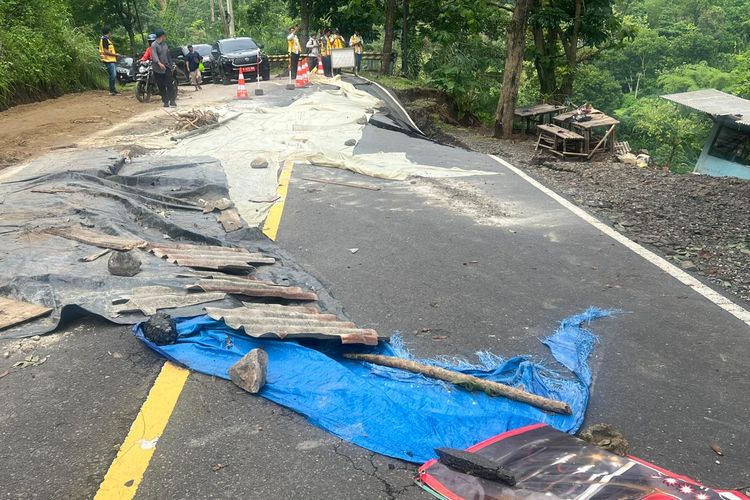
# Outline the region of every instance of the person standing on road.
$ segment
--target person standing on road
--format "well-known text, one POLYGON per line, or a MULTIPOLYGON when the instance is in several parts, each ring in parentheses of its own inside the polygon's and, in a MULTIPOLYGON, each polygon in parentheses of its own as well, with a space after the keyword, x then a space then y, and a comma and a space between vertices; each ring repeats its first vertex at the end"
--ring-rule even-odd
POLYGON ((104 64, 108 73, 109 81, 109 87, 110 95, 116 95, 120 93, 116 89, 116 79, 117 75, 116 70, 117 54, 113 43, 109 38, 112 30, 108 27, 104 27, 102 30, 102 35, 99 44, 99 54, 101 62, 104 64))
POLYGON ((320 51, 324 68, 324 73, 326 77, 332 77, 332 60, 331 56, 332 52, 332 47, 331 30, 326 28, 320 41, 320 51))
POLYGON ((309 64, 312 71, 316 71, 317 67, 321 62, 321 58, 318 39, 316 37, 314 33, 309 39, 306 44, 306 48, 309 49, 310 56, 314 59, 316 64, 309 64))
POLYGON ((175 98, 176 90, 173 84, 174 80, 172 68, 173 64, 169 52, 169 48, 166 42, 166 33, 161 28, 155 32, 157 38, 151 45, 153 68, 155 79, 161 95, 164 107, 176 106, 175 98))
POLYGON ((190 80, 191 84, 195 86, 195 90, 201 90, 202 77, 200 69, 200 64, 202 61, 201 55, 196 51, 194 51, 193 45, 188 45, 188 53, 185 57, 185 61, 189 72, 190 80))
POLYGON ((355 74, 358 75, 361 70, 361 65, 363 54, 363 40, 359 32, 355 30, 355 32, 350 38, 349 45, 353 48, 354 52, 355 60, 355 74))
POLYGON ((289 33, 287 37, 288 45, 288 51, 290 59, 290 64, 291 78, 292 80, 296 79, 297 69, 298 64, 301 51, 301 45, 297 34, 299 29, 298 26, 294 26, 289 29, 289 33))

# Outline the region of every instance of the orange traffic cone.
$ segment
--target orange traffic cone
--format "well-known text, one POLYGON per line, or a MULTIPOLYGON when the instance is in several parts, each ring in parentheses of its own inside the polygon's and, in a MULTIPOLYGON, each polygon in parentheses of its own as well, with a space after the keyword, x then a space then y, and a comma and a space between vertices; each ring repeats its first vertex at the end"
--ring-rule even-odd
POLYGON ((303 88, 305 87, 305 83, 303 73, 302 64, 298 63, 296 76, 295 81, 295 87, 298 88, 303 88))
POLYGON ((322 75, 324 75, 324 69, 322 61, 322 58, 319 58, 318 61, 317 74, 322 75))
POLYGON ((247 88, 246 90, 244 75, 243 68, 240 68, 238 82, 236 99, 249 99, 247 88))
POLYGON ((309 73, 309 69, 307 61, 307 58, 305 58, 302 65, 303 77, 305 87, 306 87, 310 86, 309 73))

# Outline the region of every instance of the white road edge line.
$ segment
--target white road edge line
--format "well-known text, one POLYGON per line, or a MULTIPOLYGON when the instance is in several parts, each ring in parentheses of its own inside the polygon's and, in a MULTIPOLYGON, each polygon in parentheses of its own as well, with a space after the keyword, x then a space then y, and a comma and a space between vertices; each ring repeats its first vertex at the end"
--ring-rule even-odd
POLYGON ((688 286, 708 300, 750 326, 750 312, 718 292, 707 286, 697 279, 660 256, 631 240, 579 207, 540 183, 516 167, 504 160, 494 155, 487 155, 492 159, 504 166, 586 222, 659 268, 682 283, 688 286))
POLYGON ((397 98, 392 95, 390 91, 376 82, 361 76, 358 77, 368 82, 375 85, 387 95, 391 98, 391 99, 405 115, 411 124, 420 134, 425 135, 413 120, 407 111, 403 107, 397 98))

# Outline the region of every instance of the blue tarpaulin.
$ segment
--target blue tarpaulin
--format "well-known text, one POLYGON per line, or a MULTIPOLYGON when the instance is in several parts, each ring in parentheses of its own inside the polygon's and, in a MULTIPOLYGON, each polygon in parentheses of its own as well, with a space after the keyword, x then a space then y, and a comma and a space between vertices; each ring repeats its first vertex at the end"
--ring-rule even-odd
POLYGON ((378 453, 408 461, 421 463, 435 457, 434 448, 447 447, 463 449, 485 439, 509 430, 540 422, 566 432, 575 432, 582 423, 588 399, 591 376, 587 361, 596 339, 583 325, 594 319, 609 315, 607 311, 592 308, 583 313, 564 320, 553 335, 544 340, 554 358, 572 373, 565 375, 552 371, 526 357, 520 356, 505 360, 491 353, 478 353, 479 363, 473 364, 458 360, 425 360, 412 358, 398 340, 373 347, 343 345, 333 341, 285 341, 252 338, 205 316, 177 319, 179 337, 175 345, 158 346, 145 339, 139 326, 134 327, 136 335, 150 347, 170 360, 202 373, 228 379, 228 369, 253 348, 263 348, 268 354, 267 383, 258 395, 302 414, 313 424, 341 438, 378 453), (501 397, 492 397, 482 392, 470 392, 450 384, 400 370, 344 359, 341 354, 348 352, 366 352, 407 358, 456 370, 486 379, 524 388, 529 392, 568 403, 574 412, 570 416, 548 413, 528 405, 501 397))

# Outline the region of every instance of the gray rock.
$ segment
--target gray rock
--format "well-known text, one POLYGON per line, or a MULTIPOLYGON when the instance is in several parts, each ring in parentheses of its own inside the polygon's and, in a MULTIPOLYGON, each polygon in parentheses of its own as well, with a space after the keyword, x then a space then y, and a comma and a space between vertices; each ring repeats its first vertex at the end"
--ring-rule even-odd
POLYGON ((258 393, 265 384, 268 362, 268 358, 267 353, 262 349, 258 348, 250 351, 231 367, 228 372, 233 383, 246 391, 254 394, 258 393))
POLYGON ((258 169, 267 168, 268 166, 268 162, 263 158, 259 157, 252 160, 251 164, 251 168, 258 169))
POLYGON ((356 122, 357 124, 362 125, 366 125, 368 121, 366 116, 361 116, 356 122))
POLYGON ((350 139, 345 142, 346 147, 347 146, 355 146, 357 143, 358 142, 354 139, 350 139))
POLYGON ((111 274, 117 276, 131 277, 137 275, 141 269, 141 260, 135 255, 135 251, 113 251, 108 261, 108 269, 111 274))
POLYGON ((142 325, 142 329, 145 337, 152 342, 158 345, 167 345, 176 343, 177 335, 176 325, 174 319, 167 314, 158 312, 142 325))
POLYGON ((685 260, 681 262, 681 268, 684 270, 688 271, 692 271, 697 270, 697 266, 691 261, 689 260, 685 260))

